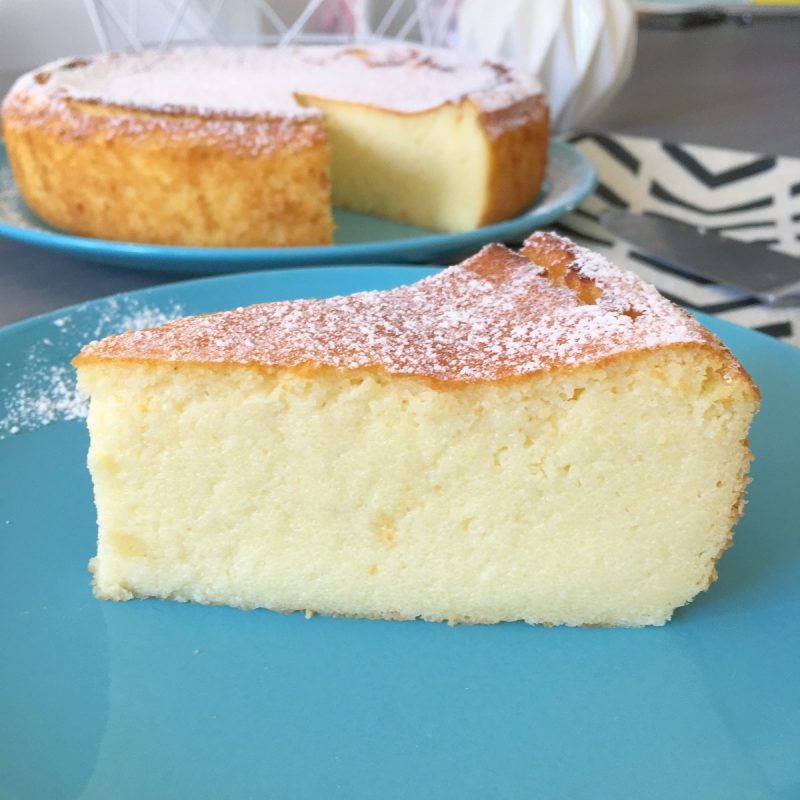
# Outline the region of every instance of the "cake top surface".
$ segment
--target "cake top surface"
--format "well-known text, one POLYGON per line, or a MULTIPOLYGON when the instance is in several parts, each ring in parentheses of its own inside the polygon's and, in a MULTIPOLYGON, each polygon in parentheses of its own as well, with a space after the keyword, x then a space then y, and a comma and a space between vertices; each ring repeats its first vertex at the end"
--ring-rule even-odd
POLYGON ((155 50, 59 61, 23 76, 12 91, 45 99, 67 98, 147 111, 166 112, 182 111, 206 115, 250 117, 267 114, 298 117, 315 116, 320 113, 297 102, 300 95, 372 105, 402 113, 414 113, 470 99, 484 112, 498 111, 542 92, 539 82, 527 73, 465 53, 400 44, 363 46, 313 46, 278 48, 238 47, 187 47, 164 51, 155 50))
POLYGON ((699 323, 633 274, 611 265, 605 258, 552 233, 535 233, 519 254, 500 245, 489 245, 472 258, 411 285, 319 300, 309 299, 269 303, 183 319, 151 330, 131 332, 87 345, 74 362, 78 364, 100 360, 233 364, 290 367, 306 365, 351 369, 379 367, 394 375, 415 376, 443 382, 487 381, 521 376, 551 369, 596 362, 615 355, 679 344, 693 344, 724 351, 723 345, 699 323))

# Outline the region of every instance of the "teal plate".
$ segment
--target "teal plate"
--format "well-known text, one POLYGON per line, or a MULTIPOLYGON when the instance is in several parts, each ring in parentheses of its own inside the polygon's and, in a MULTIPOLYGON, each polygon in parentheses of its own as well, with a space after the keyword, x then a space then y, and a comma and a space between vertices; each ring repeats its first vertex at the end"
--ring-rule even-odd
MULTIPOLYGON (((800 389, 800 352, 757 333, 703 317, 741 359, 763 391, 763 407, 751 432, 755 461, 747 511, 720 566, 720 580, 663 629, 539 629, 522 624, 472 626, 321 618, 156 601, 100 602, 92 598, 86 566, 95 546, 95 516, 85 463, 87 438, 82 422, 60 422, 0 439, 0 799, 248 798, 653 798, 719 800, 800 797, 800 536, 797 507, 800 389)), ((132 302, 204 312, 260 301, 388 288, 430 274, 423 268, 374 267, 307 270, 236 275, 135 292, 132 302)), ((0 396, 8 402, 34 351, 56 368, 65 364, 109 310, 105 300, 17 324, 0 331, 0 396)))
POLYGON ((521 215, 506 221, 463 233, 445 234, 343 210, 335 210, 335 245, 283 248, 206 248, 137 244, 94 239, 61 233, 51 228, 28 210, 16 189, 8 163, 5 149, 0 141, 0 234, 33 245, 72 254, 85 260, 134 268, 172 272, 214 274, 283 267, 385 262, 433 262, 456 258, 489 242, 520 242, 535 229, 551 223, 577 206, 596 187, 596 172, 589 159, 568 143, 550 140, 548 168, 544 190, 533 206, 521 215))

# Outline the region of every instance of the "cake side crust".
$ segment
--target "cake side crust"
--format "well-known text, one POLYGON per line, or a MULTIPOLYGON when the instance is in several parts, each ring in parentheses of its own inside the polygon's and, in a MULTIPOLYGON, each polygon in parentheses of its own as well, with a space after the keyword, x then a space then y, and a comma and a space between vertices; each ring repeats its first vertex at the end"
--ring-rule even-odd
POLYGON ((482 114, 483 129, 488 140, 489 160, 487 174, 487 187, 480 225, 489 225, 517 215, 529 208, 541 191, 545 177, 548 157, 549 121, 549 108, 542 98, 531 98, 499 111, 482 114))
POLYGON ((3 133, 15 181, 26 203, 49 224, 76 234, 115 240, 208 246, 283 246, 332 242, 333 225, 329 202, 329 148, 320 121, 205 119, 189 116, 177 120, 169 116, 104 108, 85 103, 62 102, 51 108, 15 101, 3 105, 3 133))

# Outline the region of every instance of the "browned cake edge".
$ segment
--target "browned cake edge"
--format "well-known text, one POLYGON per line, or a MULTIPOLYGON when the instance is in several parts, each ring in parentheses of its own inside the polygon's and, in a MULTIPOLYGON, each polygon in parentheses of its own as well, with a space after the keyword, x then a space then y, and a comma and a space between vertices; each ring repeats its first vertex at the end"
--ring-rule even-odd
POLYGON ((543 94, 520 102, 501 110, 481 115, 488 144, 489 160, 487 199, 479 225, 487 225, 516 216, 531 206, 542 189, 547 166, 549 134, 549 108, 543 94))
MULTIPOLYGON (((445 279, 459 287, 480 276, 502 304, 508 287, 521 274, 528 279, 527 294, 513 297, 517 306, 503 325, 527 320, 534 328, 554 325, 548 320, 554 308, 571 305, 573 311, 602 305, 606 293, 612 296, 608 316, 641 318, 644 332, 629 324, 629 339, 612 348, 602 337, 580 344, 569 360, 557 348, 533 368, 508 363, 501 357, 481 359, 480 373, 468 374, 455 368, 457 353, 439 348, 444 362, 436 372, 427 364, 412 360, 392 369, 380 361, 393 346, 393 334, 387 335, 384 347, 350 368, 421 379, 443 389, 465 383, 511 381, 538 373, 557 371, 570 372, 583 366, 595 367, 654 350, 672 349, 716 354, 727 375, 744 378, 755 393, 759 392, 746 371, 724 344, 693 317, 659 295, 641 280, 599 259, 609 273, 601 280, 584 265, 586 254, 596 255, 558 235, 540 232, 530 237, 519 254, 501 245, 487 245, 476 256, 420 282, 398 289, 361 295, 386 300, 378 315, 393 304, 399 290, 405 293, 401 302, 407 303, 425 285, 428 291, 425 302, 438 303, 445 279), (657 324, 666 331, 680 324, 686 330, 682 337, 651 341, 647 326, 657 324)), ((340 302, 337 311, 345 322, 360 312, 347 303, 360 295, 317 301, 295 301, 265 304, 177 320, 152 331, 132 332, 88 344, 72 361, 76 366, 99 361, 154 362, 206 365, 211 368, 232 366, 262 370, 289 369, 304 373, 342 366, 337 339, 343 340, 346 334, 338 330, 336 317, 326 304, 340 302), (302 329, 307 303, 318 304, 317 313, 331 322, 324 342, 328 358, 313 358, 307 344, 298 347, 291 360, 270 354, 263 338, 276 332, 258 330, 259 317, 295 306, 299 314, 288 330, 302 329), (209 357, 210 348, 228 335, 228 322, 235 314, 244 317, 244 328, 255 341, 244 349, 252 358, 209 357), (182 344, 185 332, 197 337, 177 358, 168 349, 172 337, 182 344), (214 327, 197 333, 206 321, 215 323, 214 327)), ((483 309, 475 316, 481 322, 492 323, 491 310, 483 309)), ((458 329, 449 345, 458 345, 462 337, 458 329)), ((426 312, 417 301, 415 309, 424 320, 426 312)), ((529 346, 523 337, 521 347, 529 346)))
POLYGON ((325 131, 317 119, 244 119, 136 111, 62 99, 43 105, 28 97, 11 94, 3 105, 3 132, 13 176, 26 203, 51 226, 76 234, 111 240, 199 246, 283 246, 331 243, 334 230, 329 201, 329 151, 325 131))

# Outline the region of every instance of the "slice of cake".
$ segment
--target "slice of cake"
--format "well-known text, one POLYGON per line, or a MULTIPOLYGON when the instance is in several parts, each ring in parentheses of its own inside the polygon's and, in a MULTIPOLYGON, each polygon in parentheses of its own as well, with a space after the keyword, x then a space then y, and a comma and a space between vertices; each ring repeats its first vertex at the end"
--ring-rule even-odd
POLYGON ((558 236, 532 235, 521 254, 493 244, 463 263, 407 287, 326 299, 270 303, 192 318, 92 343, 75 359, 82 387, 91 395, 89 460, 98 508, 99 542, 93 565, 96 596, 116 600, 150 596, 217 604, 397 619, 637 626, 662 623, 716 578, 715 563, 731 541, 732 527, 741 513, 750 455, 746 438, 759 393, 736 360, 714 335, 633 275, 558 236))

